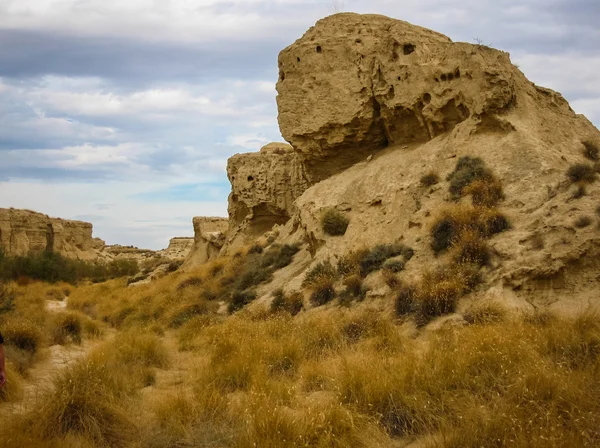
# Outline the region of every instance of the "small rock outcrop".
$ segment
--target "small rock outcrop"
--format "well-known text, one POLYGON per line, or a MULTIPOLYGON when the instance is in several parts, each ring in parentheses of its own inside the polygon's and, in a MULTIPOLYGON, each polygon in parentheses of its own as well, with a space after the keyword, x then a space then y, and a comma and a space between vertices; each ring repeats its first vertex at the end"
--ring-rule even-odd
POLYGON ((97 238, 92 238, 93 225, 87 222, 52 218, 44 214, 31 211, 30 210, 10 209, 0 209, 0 247, 5 254, 22 256, 30 252, 46 251, 59 253, 67 257, 94 261, 97 257, 97 250, 104 246, 104 242, 97 238))
POLYGON ((170 239, 169 244, 167 248, 159 252, 163 257, 174 260, 184 260, 188 256, 194 245, 194 238, 190 237, 175 237, 170 239))
POLYGON ((506 53, 479 45, 452 42, 447 36, 405 22, 382 16, 344 13, 322 19, 299 39, 280 53, 277 88, 278 120, 283 137, 303 156, 311 183, 324 179, 390 145, 422 143, 453 130, 457 124, 469 118, 485 119, 486 115, 504 112, 514 106, 519 75, 506 53))
POLYGON ((228 160, 227 172, 232 188, 229 198, 229 205, 228 209, 230 230, 227 245, 228 249, 238 247, 254 239, 270 229, 276 224, 285 224, 294 212, 294 202, 310 185, 306 176, 303 164, 300 157, 289 144, 273 143, 262 148, 260 152, 235 155, 228 160))
POLYGON ((229 226, 229 222, 227 218, 215 217, 193 217, 194 236, 193 244, 183 265, 184 268, 194 267, 206 262, 212 258, 218 256, 225 242, 229 226))

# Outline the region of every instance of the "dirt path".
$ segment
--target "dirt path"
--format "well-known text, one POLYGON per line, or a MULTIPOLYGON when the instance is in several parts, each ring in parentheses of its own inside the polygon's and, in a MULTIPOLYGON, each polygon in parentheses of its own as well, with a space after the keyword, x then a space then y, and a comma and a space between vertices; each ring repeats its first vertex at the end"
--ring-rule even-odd
MULTIPOLYGON (((52 387, 53 381, 63 370, 85 356, 91 349, 112 336, 113 331, 108 330, 102 338, 91 340, 84 339, 81 344, 55 345, 51 346, 43 352, 41 358, 28 372, 27 378, 24 382, 24 392, 22 400, 18 402, 0 404, 0 408, 8 409, 10 413, 22 413, 32 408, 35 404, 38 397, 52 387)), ((59 312, 65 310, 67 305, 67 298, 63 301, 47 301, 46 306, 49 312, 59 312)))

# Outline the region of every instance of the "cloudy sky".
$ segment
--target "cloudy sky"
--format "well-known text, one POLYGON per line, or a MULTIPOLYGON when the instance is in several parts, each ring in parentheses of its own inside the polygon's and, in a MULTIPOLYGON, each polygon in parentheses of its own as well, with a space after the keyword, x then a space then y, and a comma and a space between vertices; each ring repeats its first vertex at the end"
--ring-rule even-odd
POLYGON ((171 236, 192 236, 191 216, 208 215, 225 216, 229 185, 225 173, 226 159, 234 153, 258 150, 264 143, 281 140, 276 118, 277 53, 296 39, 317 20, 338 10, 384 14, 440 31, 456 41, 474 42, 474 38, 511 53, 512 58, 532 81, 562 92, 577 112, 586 114, 596 125, 600 125, 600 0, 245 0, 0 0, 0 207, 28 208, 59 217, 92 221, 95 235, 112 244, 129 244, 156 249, 166 246, 171 236))

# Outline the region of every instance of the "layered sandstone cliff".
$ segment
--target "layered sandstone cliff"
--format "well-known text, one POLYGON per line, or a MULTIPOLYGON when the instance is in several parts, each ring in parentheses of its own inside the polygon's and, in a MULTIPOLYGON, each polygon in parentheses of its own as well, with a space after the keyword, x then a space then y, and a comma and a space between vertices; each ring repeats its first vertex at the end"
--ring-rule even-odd
POLYGON ((28 210, 8 209, 0 209, 0 248, 8 255, 24 255, 33 251, 43 251, 56 252, 68 257, 89 260, 97 259, 97 251, 104 246, 104 242, 97 238, 92 238, 92 224, 86 222, 51 218, 46 215, 28 210))
POLYGON ((158 252, 164 257, 174 260, 184 260, 188 256, 194 245, 194 238, 188 237, 175 237, 170 239, 169 244, 167 248, 158 252))
POLYGON ((229 222, 227 218, 213 217, 193 217, 194 236, 193 244, 187 256, 183 265, 184 268, 189 268, 197 266, 219 255, 221 249, 225 243, 229 226, 229 222))

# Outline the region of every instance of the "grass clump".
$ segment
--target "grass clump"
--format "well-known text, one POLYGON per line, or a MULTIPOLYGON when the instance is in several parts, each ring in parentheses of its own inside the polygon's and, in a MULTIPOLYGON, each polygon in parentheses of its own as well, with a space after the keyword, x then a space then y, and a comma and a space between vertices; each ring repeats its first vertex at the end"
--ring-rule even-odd
POLYGON ((242 308, 256 299, 256 293, 247 289, 246 291, 235 291, 232 293, 230 301, 228 305, 228 312, 232 313, 242 308))
POLYGON ((481 158, 477 157, 464 156, 459 159, 453 172, 448 175, 447 179, 450 183, 449 189, 451 194, 455 199, 460 198, 463 194, 463 189, 476 180, 488 180, 493 178, 492 174, 485 166, 485 164, 481 158))
POLYGON ((430 172, 430 173, 423 175, 420 180, 420 184, 425 187, 429 187, 439 183, 439 176, 434 172, 430 172))
POLYGON ((306 274, 302 284, 302 286, 311 286, 316 284, 325 279, 334 280, 337 276, 337 271, 329 261, 324 261, 317 264, 310 270, 306 274))
POLYGON ((394 244, 381 244, 376 246, 364 254, 362 258, 359 261, 359 270, 361 275, 365 277, 370 273, 380 269, 388 259, 402 255, 406 261, 413 257, 414 251, 403 244, 394 244))
POLYGON ((569 167, 567 171, 567 176, 572 183, 593 183, 596 179, 596 170, 592 165, 584 163, 577 163, 569 167))
POLYGON ((272 313, 286 312, 294 316, 298 314, 304 308, 302 293, 295 291, 286 295, 282 289, 278 289, 273 292, 273 298, 270 309, 272 313))
POLYGON ((3 323, 2 332, 7 346, 11 346, 32 354, 36 353, 42 346, 44 339, 43 333, 36 324, 26 319, 11 319, 3 323))
POLYGON ((484 325, 493 324, 503 322, 506 320, 508 314, 507 309, 497 302, 488 301, 483 303, 479 303, 472 306, 464 313, 464 318, 469 324, 484 325))
POLYGON ((473 232, 479 235, 483 238, 487 238, 510 228, 510 224, 504 215, 495 209, 479 207, 472 207, 465 205, 458 205, 442 211, 433 224, 431 230, 432 241, 431 246, 436 254, 449 248, 455 244, 465 232, 473 232))
POLYGON ((52 339, 55 344, 63 345, 69 341, 79 344, 82 339, 83 325, 82 318, 78 313, 72 312, 62 312, 55 315, 53 321, 53 330, 52 339))
POLYGON ((320 306, 325 304, 331 301, 336 297, 336 293, 333 280, 329 278, 323 278, 318 281, 312 285, 312 292, 310 296, 310 302, 316 306, 320 306))
POLYGON ((583 153, 584 157, 585 157, 591 161, 596 162, 600 160, 600 149, 597 144, 591 141, 584 141, 583 143, 582 141, 584 148, 583 153))
POLYGON ((415 302, 416 298, 416 289, 411 286, 404 286, 398 290, 394 305, 396 315, 400 317, 409 314, 414 311, 415 302))
POLYGON ((346 231, 349 224, 349 219, 345 217, 342 213, 334 209, 328 209, 323 215, 321 219, 321 225, 324 232, 329 235, 334 236, 339 236, 344 235, 346 231))

